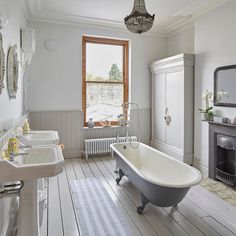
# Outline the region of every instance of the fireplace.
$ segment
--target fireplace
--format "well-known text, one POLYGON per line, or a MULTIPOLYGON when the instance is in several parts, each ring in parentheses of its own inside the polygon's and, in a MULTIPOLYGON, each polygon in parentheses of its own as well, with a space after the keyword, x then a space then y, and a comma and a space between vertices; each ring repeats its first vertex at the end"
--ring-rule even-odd
POLYGON ((214 122, 209 122, 209 178, 216 179, 233 186, 236 186, 236 130, 236 126, 234 125, 220 123, 214 122))

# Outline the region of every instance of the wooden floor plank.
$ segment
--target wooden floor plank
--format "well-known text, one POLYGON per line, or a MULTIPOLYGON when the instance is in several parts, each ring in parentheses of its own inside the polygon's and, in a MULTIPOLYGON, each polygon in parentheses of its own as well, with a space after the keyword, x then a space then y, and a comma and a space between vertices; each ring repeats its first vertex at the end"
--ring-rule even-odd
POLYGON ((174 207, 168 207, 170 208, 165 208, 165 210, 171 218, 172 217, 177 222, 185 231, 188 234, 192 236, 196 236, 205 235, 202 232, 183 215, 174 207))
MULTIPOLYGON (((224 214, 221 214, 220 208, 217 204, 219 199, 215 195, 213 199, 209 198, 212 197, 212 193, 210 193, 210 191, 208 196, 203 195, 199 190, 199 188, 194 187, 192 188, 191 188, 187 196, 188 199, 194 203, 200 208, 222 225, 228 230, 235 234, 236 230, 236 226, 234 222, 236 217, 236 214, 231 220, 224 216, 224 214)), ((233 205, 232 208, 234 208, 233 205)))
POLYGON ((188 208, 182 203, 180 203, 177 207, 178 211, 180 212, 193 224, 205 235, 210 236, 221 235, 216 231, 204 221, 202 216, 199 217, 195 212, 195 209, 191 206, 188 207, 188 208))
POLYGON ((58 185, 58 178, 56 177, 51 177, 50 179, 49 177, 48 190, 48 232, 48 236, 52 236, 55 235, 59 236, 63 236, 63 223, 61 215, 61 206, 59 194, 58 185))
POLYGON ((80 164, 78 159, 81 159, 80 158, 72 160, 72 165, 77 179, 81 179, 86 177, 85 176, 80 164))
POLYGON ((94 177, 94 175, 85 159, 80 159, 79 162, 81 166, 86 177, 87 178, 94 177))
POLYGON ((203 217, 203 221, 207 223, 207 224, 212 226, 220 235, 227 236, 232 236, 236 235, 234 234, 227 229, 213 218, 210 216, 206 216, 208 217, 203 217))
POLYGON ((66 177, 67 175, 68 182, 69 184, 69 182, 77 179, 77 177, 74 170, 73 165, 71 160, 67 160, 65 163, 66 177))
POLYGON ((79 236, 79 231, 73 205, 68 184, 65 170, 60 174, 58 175, 59 185, 59 190, 61 201, 61 209, 63 222, 64 236, 79 236))
POLYGON ((218 197, 214 194, 205 189, 200 186, 194 186, 196 187, 192 188, 192 192, 196 191, 199 194, 210 201, 211 204, 214 204, 214 211, 219 213, 226 219, 231 222, 236 226, 236 207, 234 207, 222 199, 218 197))

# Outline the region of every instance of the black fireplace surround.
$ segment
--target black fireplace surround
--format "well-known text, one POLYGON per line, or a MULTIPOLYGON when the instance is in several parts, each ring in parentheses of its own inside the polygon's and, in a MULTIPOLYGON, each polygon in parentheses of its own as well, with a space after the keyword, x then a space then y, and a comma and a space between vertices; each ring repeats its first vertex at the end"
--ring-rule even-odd
POLYGON ((232 186, 236 187, 236 150, 235 152, 236 144, 236 125, 227 124, 215 122, 209 122, 209 177, 212 179, 219 180, 232 186))

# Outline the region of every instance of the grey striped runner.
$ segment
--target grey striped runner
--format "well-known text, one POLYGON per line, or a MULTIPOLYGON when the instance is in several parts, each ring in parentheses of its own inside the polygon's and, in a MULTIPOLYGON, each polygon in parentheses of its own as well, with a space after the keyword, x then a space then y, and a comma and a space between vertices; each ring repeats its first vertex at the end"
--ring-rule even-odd
POLYGON ((134 235, 130 227, 126 222, 125 216, 122 212, 114 203, 109 194, 103 185, 100 179, 92 178, 86 178, 88 179, 75 180, 70 182, 70 186, 72 195, 73 202, 75 207, 79 225, 80 231, 82 236, 134 236, 134 235))

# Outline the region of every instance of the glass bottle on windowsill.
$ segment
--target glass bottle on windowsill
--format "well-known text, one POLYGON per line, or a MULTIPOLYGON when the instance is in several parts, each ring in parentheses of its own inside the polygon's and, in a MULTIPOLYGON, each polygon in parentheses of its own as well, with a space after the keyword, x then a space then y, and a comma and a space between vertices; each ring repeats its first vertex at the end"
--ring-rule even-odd
POLYGON ((94 122, 93 118, 89 118, 88 123, 88 128, 94 128, 94 122))

